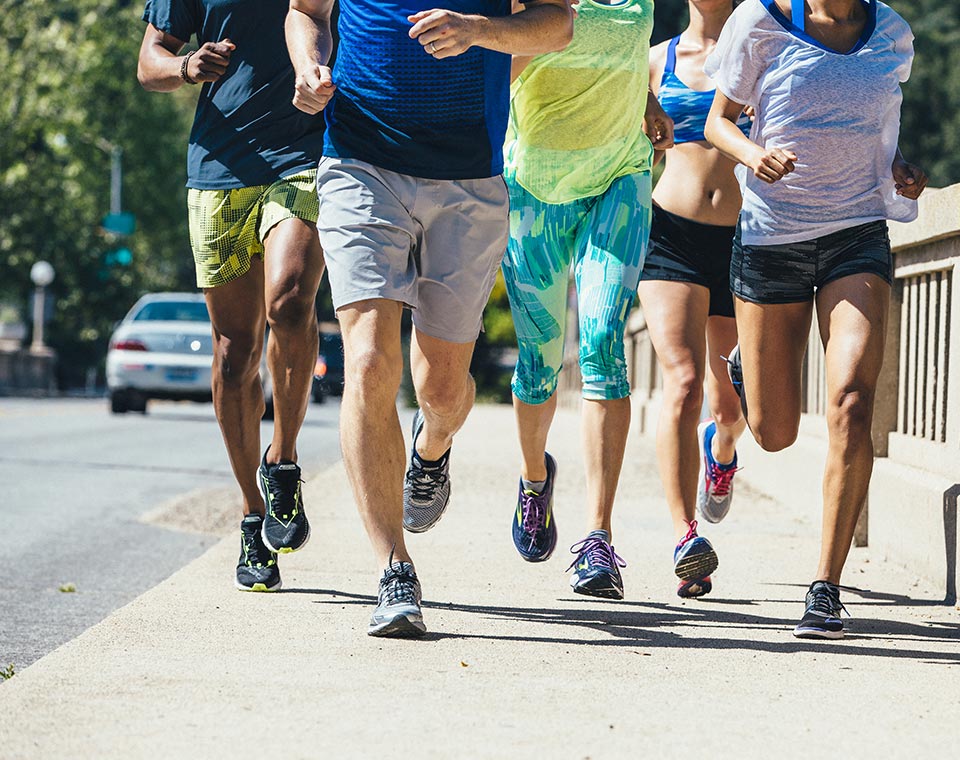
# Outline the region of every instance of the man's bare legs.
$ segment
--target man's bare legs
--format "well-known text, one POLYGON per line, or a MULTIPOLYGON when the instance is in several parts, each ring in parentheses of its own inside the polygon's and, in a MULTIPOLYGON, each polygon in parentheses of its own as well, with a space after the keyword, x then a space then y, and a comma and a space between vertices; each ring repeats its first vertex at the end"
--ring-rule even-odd
POLYGON ((824 286, 817 295, 817 308, 821 335, 826 351, 827 420, 829 445, 823 484, 823 527, 821 553, 816 579, 838 584, 853 538, 856 523, 867 493, 873 465, 872 423, 876 387, 883 359, 886 324, 889 307, 890 287, 884 280, 872 274, 860 274, 839 279, 824 286))
POLYGON ((402 491, 405 468, 405 445, 396 405, 403 365, 400 335, 402 304, 392 300, 372 299, 351 304, 337 311, 343 337, 346 381, 340 415, 340 431, 343 459, 359 511, 380 568, 387 568, 392 551, 394 561, 411 561, 404 543, 402 491))
POLYGON ((296 218, 281 221, 271 229, 265 240, 266 250, 264 268, 266 316, 270 329, 267 351, 267 362, 273 382, 274 402, 274 434, 267 456, 267 464, 297 460, 296 443, 306 411, 318 349, 318 335, 315 300, 324 267, 323 257, 315 225, 296 218))

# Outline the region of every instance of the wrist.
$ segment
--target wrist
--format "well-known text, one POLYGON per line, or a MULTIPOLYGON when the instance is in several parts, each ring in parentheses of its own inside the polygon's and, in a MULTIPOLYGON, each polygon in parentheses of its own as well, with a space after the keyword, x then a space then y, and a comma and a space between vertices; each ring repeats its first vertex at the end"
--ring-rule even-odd
POLYGON ((190 77, 188 70, 190 60, 196 51, 195 50, 187 53, 183 58, 181 63, 179 76, 182 81, 192 85, 198 84, 198 81, 190 77))
POLYGON ((495 43, 494 36, 493 24, 490 18, 482 15, 468 15, 464 17, 469 23, 470 35, 470 46, 489 48, 495 43))

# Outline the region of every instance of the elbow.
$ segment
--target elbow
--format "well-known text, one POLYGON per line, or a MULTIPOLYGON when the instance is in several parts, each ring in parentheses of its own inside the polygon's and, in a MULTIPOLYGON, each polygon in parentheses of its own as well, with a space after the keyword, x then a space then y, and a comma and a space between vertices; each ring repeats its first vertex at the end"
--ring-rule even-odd
POLYGON ((715 147, 716 130, 713 116, 708 116, 704 126, 704 137, 709 144, 715 147))
POLYGON ((137 72, 137 79, 142 88, 147 91, 155 91, 156 88, 152 79, 147 72, 142 62, 143 61, 138 61, 137 72))
POLYGON ((563 50, 569 45, 573 38, 574 30, 574 19, 575 15, 572 9, 568 8, 565 12, 566 17, 563 25, 558 35, 556 44, 550 52, 557 52, 563 50))

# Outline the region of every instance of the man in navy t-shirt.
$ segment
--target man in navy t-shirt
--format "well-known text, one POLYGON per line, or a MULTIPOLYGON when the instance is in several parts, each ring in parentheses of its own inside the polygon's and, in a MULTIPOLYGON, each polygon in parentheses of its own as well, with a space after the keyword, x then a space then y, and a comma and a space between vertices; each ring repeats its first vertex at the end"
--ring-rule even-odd
POLYGON ((143 18, 148 24, 139 55, 138 77, 145 89, 168 92, 185 85, 202 84, 188 150, 188 210, 198 287, 203 287, 213 326, 214 353, 212 384, 214 404, 228 454, 243 495, 240 556, 235 583, 241 590, 268 591, 281 587, 275 553, 296 551, 305 544, 310 532, 300 496, 300 470, 296 463, 296 442, 307 405, 318 348, 315 297, 324 266, 317 233, 316 165, 323 141, 323 119, 294 108, 289 96, 295 79, 283 35, 287 0, 147 0, 143 18), (261 460, 259 430, 264 404, 259 371, 266 323, 270 326, 268 363, 273 379, 276 424, 272 441, 261 460), (195 35, 199 49, 180 56, 181 49, 195 35))
POLYGON ((445 0, 446 9, 436 8, 427 0, 340 0, 339 45, 335 70, 326 67, 331 49, 330 14, 334 0, 292 0, 286 36, 296 75, 293 103, 305 113, 326 112, 327 133, 319 169, 320 232, 345 348, 345 390, 341 413, 341 445, 354 494, 383 574, 368 634, 382 636, 417 636, 425 631, 420 605, 420 585, 404 543, 403 528, 420 533, 436 524, 450 498, 449 466, 452 440, 473 405, 475 387, 468 370, 482 315, 507 244, 508 200, 502 176, 502 149, 508 116, 510 54, 534 55, 564 48, 572 36, 572 12, 566 0, 445 0), (404 442, 395 403, 402 371, 400 324, 403 307, 413 309, 412 374, 420 408, 414 418, 411 458, 404 476, 404 442))

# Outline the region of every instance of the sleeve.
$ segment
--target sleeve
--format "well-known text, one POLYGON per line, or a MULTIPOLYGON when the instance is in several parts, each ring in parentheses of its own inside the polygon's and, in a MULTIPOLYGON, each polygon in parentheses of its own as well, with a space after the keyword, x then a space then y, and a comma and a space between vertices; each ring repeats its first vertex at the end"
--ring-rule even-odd
POLYGON ((753 19, 747 12, 749 8, 747 4, 737 8, 724 26, 714 51, 708 56, 703 69, 723 94, 735 102, 750 105, 757 105, 759 80, 766 67, 758 54, 758 32, 753 19))
POLYGON ((193 0, 146 0, 145 7, 142 20, 152 25, 161 31, 187 43, 194 34, 199 35, 201 23, 197 2, 193 0))
POLYGON ((914 36, 908 23, 895 13, 897 23, 893 30, 894 50, 898 59, 897 73, 900 83, 907 82, 911 74, 914 55, 914 36))

